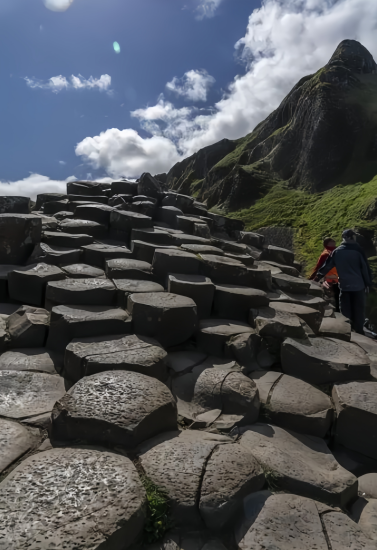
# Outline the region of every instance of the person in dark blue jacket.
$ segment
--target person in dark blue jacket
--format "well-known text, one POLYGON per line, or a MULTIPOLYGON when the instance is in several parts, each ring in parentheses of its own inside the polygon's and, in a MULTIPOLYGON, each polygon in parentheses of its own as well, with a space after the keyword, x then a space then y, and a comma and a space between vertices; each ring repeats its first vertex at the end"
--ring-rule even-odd
POLYGON ((339 276, 340 298, 340 312, 351 321, 351 326, 357 333, 364 334, 363 329, 365 318, 366 294, 369 290, 372 284, 372 274, 365 254, 361 247, 356 242, 356 234, 353 230, 349 229, 342 233, 343 241, 339 247, 335 249, 329 257, 324 265, 319 269, 315 280, 318 280, 326 275, 331 269, 336 268, 339 276))

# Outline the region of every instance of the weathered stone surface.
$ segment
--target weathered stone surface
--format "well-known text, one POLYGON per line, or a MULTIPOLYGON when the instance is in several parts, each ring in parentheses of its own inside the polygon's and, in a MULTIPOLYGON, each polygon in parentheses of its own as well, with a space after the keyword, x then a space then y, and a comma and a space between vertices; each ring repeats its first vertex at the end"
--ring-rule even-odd
POLYGON ((215 422, 230 421, 234 424, 246 424, 256 422, 259 412, 259 398, 256 383, 237 371, 238 365, 221 364, 217 364, 216 359, 210 358, 199 365, 194 367, 190 373, 172 379, 172 391, 177 400, 178 413, 186 419, 209 426, 215 422))
MULTIPOLYGON (((253 266, 255 261, 253 257, 251 255, 245 254, 231 253, 227 252, 223 254, 225 257, 239 261, 248 267, 253 266)), ((267 270, 271 271, 271 267, 264 266, 260 266, 263 268, 267 270)))
POLYGON ((154 274, 159 281, 165 281, 167 274, 176 274, 195 275, 199 274, 201 263, 197 257, 193 254, 179 250, 165 249, 157 249, 155 252, 152 265, 154 274))
POLYGON ((149 263, 138 260, 121 258, 119 259, 114 259, 106 261, 106 268, 105 268, 107 277, 111 279, 129 279, 150 280, 152 275, 152 267, 149 263))
POLYGON ((66 306, 62 305, 53 307, 51 313, 50 328, 47 343, 47 347, 53 350, 63 353, 67 345, 75 338, 80 338, 102 336, 108 334, 125 334, 131 332, 132 324, 132 320, 127 312, 119 308, 114 308, 106 306, 66 306))
POLYGON ((290 292, 296 294, 304 294, 308 292, 310 288, 310 282, 306 280, 295 277, 283 273, 279 274, 272 275, 272 282, 276 287, 284 292, 290 292))
POLYGON ((168 354, 167 361, 168 367, 172 370, 173 374, 183 374, 192 370, 196 366, 202 363, 207 358, 207 354, 196 351, 183 351, 179 352, 172 352, 168 354))
POLYGON ((170 226, 179 229, 183 229, 182 227, 178 227, 177 222, 177 217, 183 215, 182 210, 172 206, 163 206, 156 209, 156 219, 161 222, 165 223, 170 226))
POLYGON ((338 417, 335 430, 335 435, 336 441, 346 447, 362 453, 377 460, 377 387, 376 382, 369 382, 355 381, 347 383, 334 385, 332 394, 338 417))
POLYGON ((207 460, 211 453, 218 445, 229 443, 233 440, 226 437, 204 432, 184 430, 186 431, 167 434, 163 441, 152 441, 141 447, 140 454, 140 459, 146 475, 158 486, 166 490, 171 506, 171 512, 176 523, 186 525, 202 525, 202 519, 199 512, 198 505, 201 484, 207 460))
POLYGON ((272 307, 263 307, 265 308, 251 309, 249 317, 249 323, 255 327, 260 336, 265 337, 272 337, 281 340, 285 338, 294 338, 303 339, 306 337, 305 324, 299 317, 294 314, 284 311, 276 310, 272 307))
POLYGON ((0 371, 20 371, 39 372, 49 374, 56 374, 60 372, 62 368, 62 358, 48 349, 44 348, 25 348, 5 352, 0 357, 0 371))
POLYGON ((271 261, 282 264, 293 265, 294 259, 294 253, 290 250, 270 245, 263 250, 260 260, 265 261, 271 261))
POLYGON ((51 246, 43 242, 36 246, 27 263, 30 264, 43 263, 51 265, 60 266, 77 263, 81 260, 82 250, 55 246, 51 246))
POLYGON ((169 293, 152 293, 140 293, 132 294, 128 299, 128 309, 132 316, 135 334, 141 334, 152 337, 159 341, 164 347, 168 347, 180 344, 189 339, 195 332, 197 328, 197 309, 194 301, 187 297, 169 293))
POLYGON ((354 344, 331 338, 311 338, 307 340, 296 340, 289 338, 282 344, 281 358, 282 368, 285 373, 317 385, 339 382, 358 379, 368 379, 370 376, 370 368, 369 359, 362 349, 354 344))
POLYGON ((74 213, 75 218, 83 220, 88 220, 93 221, 100 224, 108 226, 110 222, 110 215, 113 210, 113 207, 103 204, 88 204, 86 205, 81 205, 76 207, 74 213))
POLYGON ((45 203, 52 201, 58 201, 63 200, 67 198, 67 194, 55 193, 43 193, 37 195, 35 208, 36 210, 40 210, 42 208, 45 203))
POLYGON ((8 285, 9 295, 11 299, 28 304, 41 307, 44 305, 47 282, 52 281, 65 280, 65 275, 62 270, 55 266, 40 263, 27 269, 15 270, 11 271, 8 275, 8 285))
POLYGON ((283 302, 276 302, 272 301, 269 305, 273 309, 278 312, 293 314, 301 319, 312 329, 314 333, 318 333, 320 327, 322 322, 322 316, 320 312, 316 309, 304 306, 291 303, 283 302))
POLYGON ((152 227, 152 219, 148 216, 139 213, 127 211, 114 210, 110 216, 110 225, 112 229, 118 230, 130 234, 133 229, 147 228, 152 227))
POLYGON ((280 270, 281 272, 294 277, 298 277, 299 275, 299 271, 294 267, 288 265, 282 264, 275 262, 271 262, 262 261, 264 262, 260 262, 267 267, 274 267, 280 270))
POLYGON ((38 438, 29 431, 23 426, 15 422, 3 419, 0 419, 0 432, 1 436, 0 457, 0 474, 23 455, 32 449, 38 442, 38 438))
POLYGON ((261 337, 255 333, 245 333, 232 337, 231 339, 226 345, 225 352, 228 357, 228 352, 233 356, 243 369, 242 369, 245 374, 258 370, 262 367, 271 366, 270 364, 266 365, 263 359, 264 354, 261 348, 261 337), (262 351, 262 357, 259 356, 262 351))
POLYGON ((216 285, 214 300, 214 312, 217 316, 228 319, 234 319, 244 321, 248 321, 249 315, 249 310, 252 308, 258 308, 268 306, 269 301, 267 295, 264 291, 247 287, 227 284, 223 284, 221 285, 216 285))
POLYGON ((120 181, 116 181, 111 183, 111 196, 118 194, 130 194, 134 196, 138 194, 138 183, 136 182, 131 182, 126 180, 122 180, 120 181))
POLYGON ((198 318, 208 318, 211 316, 213 300, 215 292, 215 286, 210 279, 201 275, 187 275, 176 274, 168 276, 168 292, 188 297, 194 301, 197 307, 198 318))
POLYGON ((240 550, 268 549, 275 550, 329 550, 316 505, 314 501, 300 496, 279 494, 273 495, 263 491, 247 498, 247 504, 245 504, 244 521, 236 533, 236 541, 240 550))
POLYGON ((128 448, 132 448, 144 441, 162 432, 176 429, 177 425, 176 404, 168 388, 161 382, 155 379, 136 372, 124 371, 100 372, 85 378, 76 383, 55 405, 52 414, 52 434, 55 439, 68 441, 75 440, 84 440, 88 442, 121 445, 128 448))
POLYGON ((63 281, 52 282, 47 284, 46 295, 46 305, 51 306, 58 304, 67 305, 104 305, 109 306, 115 304, 116 294, 116 288, 112 282, 104 279, 89 278, 91 279, 67 279, 63 281))
POLYGON ((211 240, 206 238, 201 237, 194 235, 190 235, 182 233, 182 231, 177 231, 173 234, 174 238, 174 243, 176 246, 180 246, 186 244, 209 245, 211 245, 211 240))
POLYGON ((25 262, 33 251, 35 245, 39 243, 41 239, 42 222, 40 217, 30 214, 0 214, 0 264, 21 264, 25 262))
POLYGON ((101 269, 85 264, 74 264, 62 267, 62 270, 68 277, 77 279, 84 278, 82 279, 93 278, 105 278, 105 272, 101 269))
POLYGON ((194 202, 194 198, 192 197, 176 193, 168 192, 162 201, 162 206, 173 206, 178 208, 184 211, 188 209, 194 202))
POLYGON ((224 351, 224 347, 231 338, 238 335, 248 333, 254 333, 254 331, 250 325, 239 321, 234 321, 226 319, 207 319, 200 321, 198 331, 196 337, 198 347, 210 355, 223 356, 224 351))
POLYGON ((30 214, 30 197, 14 196, 0 196, 0 214, 30 214))
POLYGON ((272 473, 275 484, 279 489, 327 502, 334 505, 342 507, 357 496, 357 478, 342 468, 337 462, 322 439, 312 436, 303 435, 286 431, 279 427, 265 424, 256 424, 243 430, 241 445, 250 451, 260 463, 264 464, 264 470, 272 473))
POLYGON ((250 232, 240 231, 238 237, 238 241, 241 243, 249 245, 258 248, 263 248, 263 246, 265 238, 263 235, 256 233, 250 232))
POLYGON ((214 450, 206 466, 200 494, 199 511, 207 527, 214 531, 221 531, 229 527, 242 511, 243 498, 263 488, 265 480, 263 469, 250 452, 238 445, 221 445, 214 450))
POLYGON ((326 307, 326 303, 324 299, 314 296, 308 294, 304 295, 299 294, 295 294, 287 292, 283 292, 279 290, 277 290, 268 294, 271 302, 275 302, 295 304, 316 309, 323 315, 326 307))
POLYGON ((61 231, 72 234, 82 234, 89 235, 95 238, 101 238, 106 236, 108 231, 107 226, 93 221, 87 220, 70 219, 66 219, 59 223, 59 227, 61 231))
POLYGON ((331 550, 375 550, 376 544, 365 535, 358 525, 351 520, 347 515, 337 512, 334 512, 323 514, 322 519, 331 548, 331 550))
POLYGON ((15 270, 20 269, 25 269, 20 266, 16 265, 0 265, 0 303, 9 301, 8 282, 8 274, 15 270))
POLYGON ((370 473, 362 476, 358 478, 359 491, 359 495, 364 497, 367 499, 377 499, 377 473, 370 473))
POLYGON ((158 199, 162 191, 160 183, 149 173, 143 173, 140 178, 137 185, 137 194, 140 195, 146 195, 146 196, 158 199))
POLYGON ((65 355, 65 374, 70 380, 77 381, 85 376, 90 376, 104 371, 117 370, 123 370, 136 372, 162 380, 167 378, 167 353, 155 340, 145 337, 132 335, 124 336, 109 336, 74 339, 67 347, 65 355))
POLYGON ((198 256, 202 259, 203 263, 201 268, 204 275, 210 278, 215 284, 221 284, 246 285, 247 275, 247 268, 239 261, 221 256, 210 254, 201 254, 198 256))
POLYGON ((147 262, 152 264, 154 256, 156 250, 161 249, 167 250, 168 249, 175 250, 179 250, 177 246, 173 246, 159 245, 152 243, 145 242, 137 240, 133 240, 131 244, 132 257, 138 260, 147 262))
POLYGON ((223 256, 224 252, 219 248, 214 246, 207 245, 193 244, 184 244, 181 246, 182 250, 195 254, 204 254, 206 255, 211 254, 219 256, 223 256))
POLYGON ((269 422, 281 427, 300 433, 321 437, 325 437, 331 425, 333 417, 333 407, 330 399, 325 393, 301 380, 281 373, 271 372, 266 372, 254 372, 251 376, 257 385, 261 401, 264 405, 263 411, 269 422))
POLYGON ((358 524, 361 529, 366 536, 374 541, 377 541, 377 499, 371 499, 366 505, 361 514, 358 524))
POLYGON ((146 281, 138 279, 114 279, 114 284, 117 290, 117 304, 121 307, 125 309, 127 308, 128 297, 132 294, 135 293, 164 292, 164 288, 157 283, 150 281, 146 281))
POLYGON ((127 258, 131 258, 132 255, 130 250, 124 246, 117 246, 106 244, 100 243, 96 243, 91 245, 85 246, 83 248, 83 260, 86 264, 98 267, 99 268, 104 269, 106 265, 106 261, 116 259, 127 258))
POLYGON ((82 195, 90 197, 91 196, 101 196, 107 193, 107 191, 110 186, 110 184, 94 182, 92 181, 75 181, 67 183, 67 191, 68 195, 82 195))
POLYGON ((146 512, 145 493, 132 462, 126 457, 103 451, 88 449, 66 449, 49 450, 30 457, 15 469, 0 485, 0 501, 6 504, 1 509, 1 530, 0 549, 5 550, 44 550, 56 548, 91 550, 117 548, 126 550, 142 532, 146 512), (22 499, 16 496, 22 494, 22 499))
POLYGON ((6 322, 10 340, 10 346, 13 348, 24 348, 43 347, 47 336, 47 331, 49 323, 49 314, 45 309, 28 306, 21 306, 16 312, 9 316, 6 322))
POLYGON ((93 243, 93 237, 89 235, 81 234, 73 234, 60 232, 44 231, 43 236, 43 242, 51 246, 54 246, 70 248, 78 248, 82 246, 88 245, 93 243))
POLYGON ((351 326, 347 319, 340 315, 334 318, 329 317, 323 319, 319 331, 319 336, 324 337, 333 338, 345 341, 350 343, 351 337, 351 326))
POLYGON ((174 245, 174 239, 172 235, 164 230, 153 227, 152 228, 132 229, 131 236, 132 241, 136 240, 162 246, 167 246, 174 245))
POLYGON ((5 371, 0 371, 0 416, 17 419, 27 418, 51 411, 56 401, 62 397, 65 393, 64 380, 58 376, 53 376, 48 374, 33 372, 5 371))

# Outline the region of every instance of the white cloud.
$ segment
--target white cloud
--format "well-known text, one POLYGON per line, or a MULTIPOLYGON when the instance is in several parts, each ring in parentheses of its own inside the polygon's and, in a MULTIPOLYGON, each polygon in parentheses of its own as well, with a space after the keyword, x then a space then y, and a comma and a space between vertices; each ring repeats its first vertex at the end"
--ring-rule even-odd
POLYGON ((73 2, 73 0, 44 0, 45 7, 53 11, 65 11, 70 7, 73 2))
POLYGON ((170 91, 189 100, 194 102, 207 100, 207 94, 210 87, 215 83, 215 79, 205 70, 191 70, 186 72, 182 78, 174 77, 171 81, 166 84, 166 88, 170 91))
POLYGON ((35 200, 37 195, 41 193, 66 193, 66 186, 68 182, 77 180, 76 176, 72 176, 63 181, 57 180, 53 180, 48 177, 37 174, 32 174, 29 176, 21 180, 10 182, 12 181, 0 181, 0 195, 7 196, 24 196, 29 197, 33 200, 35 200))
POLYGON ((27 77, 24 78, 29 88, 50 90, 56 93, 58 93, 63 90, 92 89, 97 89, 100 91, 106 91, 110 92, 111 80, 111 76, 106 74, 97 79, 92 76, 87 80, 80 73, 77 77, 73 75, 67 79, 67 78, 61 75, 55 77, 51 77, 49 80, 45 81, 27 77))
MULTIPOLYGON (((234 78, 223 97, 213 108, 211 112, 190 108, 177 109, 161 96, 156 105, 134 111, 132 115, 140 120, 141 126, 152 134, 152 138, 143 139, 133 130, 111 130, 114 148, 118 138, 124 147, 128 136, 138 140, 138 146, 142 151, 155 138, 164 139, 163 144, 165 164, 165 170, 171 167, 177 158, 183 158, 206 146, 225 138, 234 139, 241 137, 252 131, 256 125, 273 111, 299 79, 315 72, 327 63, 340 41, 347 39, 357 39, 376 57, 377 51, 375 36, 377 24, 377 2, 373 0, 264 0, 261 7, 253 11, 249 19, 246 35, 235 44, 237 53, 245 63, 246 73, 234 78)), ((91 161, 91 154, 95 154, 96 166, 107 169, 110 165, 114 173, 118 162, 112 162, 113 153, 107 146, 107 140, 99 139, 102 135, 95 138, 88 138, 77 146, 76 153, 91 161), (101 146, 106 147, 106 152, 102 158, 101 146), (86 148, 80 147, 85 142, 86 148)), ((121 164, 135 167, 140 166, 140 173, 158 161, 160 154, 157 148, 149 148, 149 158, 144 162, 137 152, 137 162, 133 163, 133 150, 130 146, 127 160, 121 164)), ((114 158, 118 158, 118 153, 114 153, 114 158)))
POLYGON ((66 165, 66 162, 61 160, 60 159, 59 164, 63 165, 66 165))
POLYGON ((214 17, 215 13, 219 6, 223 1, 224 0, 200 0, 200 2, 196 9, 197 14, 197 18, 201 20, 205 18, 210 18, 214 17))
POLYGON ((130 177, 135 177, 146 171, 154 173, 163 172, 180 159, 179 155, 173 142, 165 137, 159 135, 144 139, 133 129, 121 130, 113 128, 105 131, 98 136, 86 138, 76 146, 76 154, 83 157, 96 168, 102 167, 113 176, 124 175, 130 177))

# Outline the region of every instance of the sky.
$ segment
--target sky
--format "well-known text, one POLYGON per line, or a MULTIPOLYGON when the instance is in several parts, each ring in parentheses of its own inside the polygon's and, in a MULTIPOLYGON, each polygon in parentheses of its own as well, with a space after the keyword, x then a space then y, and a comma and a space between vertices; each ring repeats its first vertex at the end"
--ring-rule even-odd
POLYGON ((328 61, 339 42, 346 38, 360 40, 377 59, 377 0, 0 0, 1 85, 0 194, 36 196, 39 192, 63 192, 67 181, 82 179, 109 181, 122 177, 136 178, 146 171, 156 174, 167 171, 176 163, 204 147, 225 138, 236 139, 247 134, 276 107, 299 79, 318 70, 328 61))

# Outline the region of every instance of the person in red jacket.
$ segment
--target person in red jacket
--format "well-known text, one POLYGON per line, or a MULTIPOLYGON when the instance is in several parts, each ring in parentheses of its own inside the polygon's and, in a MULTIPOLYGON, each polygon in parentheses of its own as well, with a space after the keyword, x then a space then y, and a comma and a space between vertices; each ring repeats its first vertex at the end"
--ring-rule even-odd
MULTIPOLYGON (((324 283, 324 287, 332 291, 335 302, 336 307, 336 311, 339 312, 339 296, 340 292, 338 284, 339 282, 338 274, 336 268, 333 268, 326 274, 324 283)), ((334 239, 330 238, 327 238, 323 240, 324 250, 320 256, 316 265, 312 273, 309 278, 311 280, 315 279, 319 270, 325 263, 329 257, 336 248, 336 243, 334 239)))

